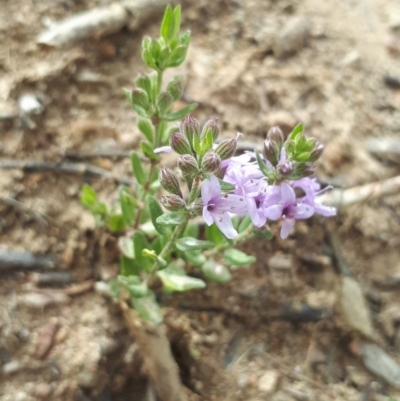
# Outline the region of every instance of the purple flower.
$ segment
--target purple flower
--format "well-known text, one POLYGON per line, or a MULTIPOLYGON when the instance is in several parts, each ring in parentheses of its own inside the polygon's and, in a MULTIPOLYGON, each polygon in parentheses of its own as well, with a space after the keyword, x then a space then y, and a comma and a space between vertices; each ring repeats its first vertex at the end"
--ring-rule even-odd
POLYGON ((281 199, 280 203, 269 206, 264 209, 265 217, 271 220, 276 220, 283 219, 283 222, 280 234, 282 239, 286 239, 294 226, 297 219, 305 219, 310 217, 313 215, 314 211, 313 207, 307 204, 299 203, 296 198, 294 190, 287 183, 283 182, 280 187, 281 195, 281 199))
POLYGON ((211 175, 209 180, 204 181, 201 188, 201 195, 204 206, 203 209, 203 217, 205 221, 209 226, 215 223, 221 231, 227 238, 231 239, 235 238, 238 234, 234 228, 228 212, 237 214, 244 213, 246 209, 245 201, 243 196, 232 194, 222 194, 220 185, 218 179, 213 175, 211 175))
POLYGON ((311 179, 307 177, 293 182, 292 185, 295 188, 299 188, 303 190, 306 196, 301 200, 303 204, 309 205, 313 208, 315 213, 319 214, 325 217, 336 216, 336 208, 322 205, 320 199, 317 197, 330 188, 329 186, 323 190, 320 189, 321 187, 319 183, 317 183, 315 179, 311 179))

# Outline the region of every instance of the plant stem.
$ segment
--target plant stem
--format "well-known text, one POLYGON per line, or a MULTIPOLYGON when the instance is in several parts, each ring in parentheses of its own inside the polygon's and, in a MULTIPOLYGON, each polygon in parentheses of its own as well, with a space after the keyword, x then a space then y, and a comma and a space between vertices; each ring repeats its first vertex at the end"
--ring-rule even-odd
POLYGON ((202 176, 198 175, 194 178, 192 185, 189 197, 188 202, 189 205, 195 201, 197 199, 198 195, 199 188, 201 181, 201 177, 202 176))

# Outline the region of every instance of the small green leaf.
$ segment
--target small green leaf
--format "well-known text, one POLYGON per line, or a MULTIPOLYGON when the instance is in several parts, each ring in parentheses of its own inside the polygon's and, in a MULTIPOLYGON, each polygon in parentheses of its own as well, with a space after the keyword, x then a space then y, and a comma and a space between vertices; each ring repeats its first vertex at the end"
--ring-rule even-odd
POLYGON ((112 299, 117 300, 120 298, 121 284, 115 279, 114 279, 109 282, 109 293, 112 299))
POLYGON ((186 291, 196 289, 200 289, 205 288, 206 284, 203 280, 197 278, 171 273, 165 270, 157 271, 157 276, 161 279, 163 283, 165 288, 170 291, 181 291, 179 292, 186 291))
POLYGON ((144 256, 143 255, 143 250, 149 248, 150 248, 150 246, 144 234, 140 231, 135 231, 132 238, 133 242, 134 252, 135 258, 138 263, 143 270, 149 271, 152 265, 152 261, 148 258, 144 256))
POLYGON ((131 165, 133 174, 137 180, 139 184, 144 185, 145 185, 147 178, 139 156, 135 151, 131 152, 131 165))
POLYGON ((178 211, 180 212, 173 212, 165 213, 157 218, 156 221, 157 224, 171 226, 175 226, 179 225, 183 223, 187 220, 187 213, 182 211, 178 211))
POLYGON ((150 143, 152 143, 154 139, 154 128, 149 118, 141 118, 139 117, 137 124, 139 129, 150 143))
POLYGON ((181 257, 185 260, 192 265, 196 267, 201 267, 205 263, 206 259, 202 252, 200 251, 194 251, 190 252, 185 252, 181 253, 181 257))
POLYGON ((187 114, 189 114, 197 108, 198 104, 196 103, 192 103, 175 112, 171 113, 163 118, 165 119, 165 120, 170 122, 180 120, 184 118, 187 114))
POLYGON ((192 146, 195 152, 196 153, 200 155, 202 154, 202 150, 200 140, 198 135, 194 133, 192 141, 192 146))
POLYGON ((273 178, 274 174, 274 172, 268 168, 262 159, 260 155, 258 150, 255 150, 256 160, 259 167, 262 173, 268 178, 273 178))
POLYGON ((81 192, 81 203, 85 206, 89 208, 96 204, 97 202, 97 194, 93 188, 86 184, 83 185, 81 192))
POLYGON ((138 205, 136 201, 133 197, 128 188, 124 186, 120 186, 119 189, 119 197, 122 214, 126 224, 126 226, 129 226, 134 222, 135 218, 135 211, 138 205))
POLYGON ((169 33, 173 24, 173 11, 171 5, 168 5, 164 13, 163 19, 161 24, 160 35, 167 42, 169 37, 169 33))
POLYGON ((199 224, 195 223, 189 223, 186 227, 184 232, 183 235, 183 236, 187 237, 191 237, 198 238, 199 236, 199 224))
POLYGON ((155 324, 159 324, 163 321, 163 317, 161 309, 157 303, 153 292, 150 290, 147 296, 138 298, 134 297, 131 298, 132 304, 134 308, 142 318, 146 320, 155 324))
POLYGON ((164 235, 170 235, 170 229, 165 226, 158 223, 157 219, 164 214, 164 212, 158 202, 153 196, 149 195, 147 198, 151 219, 155 229, 161 234, 164 235))
POLYGON ((150 68, 155 69, 153 70, 158 70, 158 68, 149 50, 150 49, 143 49, 142 54, 142 58, 145 64, 150 68))
POLYGON ((240 223, 238 228, 238 232, 241 233, 245 231, 252 223, 251 217, 248 215, 244 217, 240 223))
POLYGON ((142 282, 140 278, 136 275, 132 276, 127 276, 119 275, 118 278, 119 283, 121 283, 129 292, 131 296, 137 298, 146 296, 149 292, 146 284, 142 282))
POLYGON ((175 7, 175 8, 173 11, 173 18, 174 22, 173 27, 173 31, 171 37, 173 39, 175 39, 177 36, 179 32, 181 23, 181 6, 179 5, 175 7))
POLYGON ((304 129, 303 124, 299 123, 293 130, 289 136, 289 139, 294 140, 295 140, 298 135, 304 131, 304 129))
POLYGON ((213 242, 209 241, 198 240, 198 239, 191 237, 184 237, 178 239, 175 244, 176 248, 181 251, 186 252, 184 251, 203 250, 210 249, 215 247, 215 244, 213 242))
POLYGON ((203 265, 201 269, 202 269, 203 274, 209 279, 216 282, 223 283, 228 282, 231 278, 231 274, 228 268, 225 266, 221 264, 217 263, 213 260, 207 260, 203 265))
POLYGON ((213 145, 213 136, 211 131, 208 131, 206 134, 205 138, 201 141, 201 154, 205 154, 210 150, 212 149, 213 145))
POLYGON ((154 250, 144 249, 142 251, 142 255, 145 257, 150 259, 155 262, 159 262, 157 263, 162 267, 163 267, 167 266, 167 262, 164 259, 157 255, 157 254, 154 250))
POLYGON ((219 184, 220 182, 221 190, 224 191, 231 191, 236 189, 235 185, 232 184, 228 182, 222 180, 218 178, 219 184))
POLYGON ((179 38, 180 45, 182 45, 188 47, 190 42, 191 34, 192 33, 188 30, 181 34, 179 38))
POLYGON ((137 277, 140 273, 140 268, 138 265, 136 260, 129 258, 122 254, 121 256, 120 265, 121 271, 121 275, 126 276, 137 275, 137 277))
POLYGON ((149 143, 142 141, 141 140, 140 145, 141 151, 148 157, 153 160, 157 160, 158 158, 157 154, 155 154, 152 147, 149 143))
POLYGON ((135 258, 134 248, 132 240, 133 239, 129 236, 123 236, 118 239, 118 244, 121 251, 124 256, 128 258, 133 259, 135 258))
POLYGON ((254 234, 259 238, 267 240, 271 240, 273 237, 273 233, 267 228, 263 229, 254 229, 254 234))
POLYGON ((111 231, 115 233, 115 232, 119 232, 123 230, 126 226, 127 224, 125 219, 123 215, 119 213, 117 214, 113 214, 109 216, 108 221, 108 226, 110 230, 111 231))
POLYGON ((219 229, 216 225, 217 224, 213 224, 210 226, 206 226, 206 238, 211 241, 217 246, 219 246, 227 242, 227 240, 225 236, 219 229))
POLYGON ((181 45, 180 45, 173 50, 166 65, 167 68, 175 68, 181 65, 185 60, 187 54, 188 48, 187 46, 181 45))
POLYGON ((236 249, 229 249, 224 252, 224 259, 227 264, 233 266, 243 266, 248 265, 255 262, 256 258, 253 256, 248 255, 243 252, 236 249))

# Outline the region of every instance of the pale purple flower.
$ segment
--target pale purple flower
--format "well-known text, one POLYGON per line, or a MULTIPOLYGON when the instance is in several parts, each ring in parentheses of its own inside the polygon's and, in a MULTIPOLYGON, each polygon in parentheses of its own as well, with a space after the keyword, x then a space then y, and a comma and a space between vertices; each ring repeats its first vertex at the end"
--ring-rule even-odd
POLYGON ((304 198, 302 198, 302 203, 309 205, 313 208, 315 213, 319 214, 325 217, 336 216, 336 210, 334 207, 326 206, 322 205, 319 197, 317 197, 330 188, 329 186, 322 191, 320 184, 314 179, 313 179, 307 177, 293 182, 292 185, 295 188, 299 188, 303 190, 305 194, 304 198))
POLYGON ((281 199, 280 203, 269 206, 264 209, 265 217, 271 220, 278 220, 282 218, 283 222, 280 234, 282 239, 286 239, 294 226, 297 219, 305 219, 311 217, 315 211, 312 206, 298 202, 293 188, 284 182, 280 185, 281 199))
POLYGON ((209 179, 204 181, 201 188, 201 197, 204 205, 203 210, 203 217, 205 221, 209 226, 215 223, 224 235, 229 239, 235 238, 238 234, 233 225, 230 217, 228 213, 240 214, 246 212, 246 207, 244 197, 233 194, 222 194, 220 185, 218 179, 212 174, 209 179))

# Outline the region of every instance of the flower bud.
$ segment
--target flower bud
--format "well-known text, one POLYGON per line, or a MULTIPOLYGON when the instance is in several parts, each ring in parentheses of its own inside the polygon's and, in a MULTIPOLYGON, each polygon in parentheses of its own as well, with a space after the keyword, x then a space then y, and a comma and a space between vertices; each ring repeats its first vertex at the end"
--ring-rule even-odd
POLYGON ((311 152, 309 157, 309 161, 311 162, 315 162, 319 159, 322 154, 324 149, 324 145, 322 143, 318 142, 314 148, 311 152))
POLYGON ((216 153, 220 156, 221 160, 226 160, 234 156, 236 152, 237 146, 237 140, 236 138, 234 139, 228 139, 223 141, 219 144, 215 150, 216 153))
POLYGON ((282 130, 277 126, 273 126, 269 131, 267 135, 267 137, 270 141, 275 143, 278 145, 279 149, 281 148, 284 142, 284 136, 282 130))
POLYGON ((157 106, 160 114, 162 115, 169 111, 170 108, 174 101, 171 95, 167 92, 162 92, 158 95, 157 100, 157 106))
POLYGON ((213 139, 213 141, 216 141, 218 139, 220 132, 220 130, 218 122, 218 118, 214 118, 209 120, 204 124, 201 136, 202 140, 206 135, 208 131, 211 131, 213 139))
POLYGON ((285 161, 287 162, 279 163, 276 168, 276 169, 279 175, 283 177, 290 177, 293 172, 296 164, 290 161, 285 161))
POLYGON ((317 167, 313 164, 309 163, 297 163, 294 169, 294 175, 296 179, 299 179, 304 178, 310 176, 315 172, 316 168, 317 167))
POLYGON ((221 159, 219 155, 215 152, 213 151, 209 151, 211 152, 206 153, 202 161, 202 168, 204 172, 208 173, 212 173, 216 171, 220 168, 221 163, 221 159))
POLYGON ((170 95, 172 97, 173 101, 176 101, 180 99, 183 93, 184 87, 183 78, 180 76, 176 76, 171 80, 167 86, 166 90, 170 95))
POLYGON ((178 178, 174 172, 170 169, 166 167, 163 167, 159 172, 159 180, 160 182, 162 187, 167 191, 171 193, 179 196, 182 197, 182 193, 180 189, 178 178))
POLYGON ((169 142, 172 149, 177 153, 182 155, 185 154, 190 154, 192 153, 189 141, 188 140, 185 136, 178 132, 175 132, 170 135, 169 142))
POLYGON ((263 154, 266 159, 274 166, 275 166, 279 163, 280 155, 280 149, 276 142, 274 142, 268 139, 267 138, 264 142, 263 147, 263 154))
POLYGON ((186 206, 186 202, 180 197, 176 195, 166 195, 161 197, 161 203, 167 210, 172 211, 178 211, 184 209, 186 206))
POLYGON ((181 171, 184 176, 190 176, 198 172, 199 168, 198 163, 194 156, 187 154, 180 156, 177 163, 178 167, 181 171))
POLYGON ((190 115, 188 115, 183 122, 182 127, 184 134, 191 145, 193 144, 193 137, 196 135, 199 139, 200 137, 200 125, 198 121, 190 115))
POLYGON ((202 215, 204 206, 204 204, 201 198, 197 198, 190 206, 190 210, 192 215, 195 216, 202 215))
POLYGON ((137 88, 136 88, 132 90, 131 95, 131 101, 133 106, 137 106, 147 111, 149 107, 150 106, 148 97, 145 91, 141 89, 137 88))

